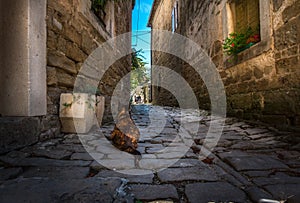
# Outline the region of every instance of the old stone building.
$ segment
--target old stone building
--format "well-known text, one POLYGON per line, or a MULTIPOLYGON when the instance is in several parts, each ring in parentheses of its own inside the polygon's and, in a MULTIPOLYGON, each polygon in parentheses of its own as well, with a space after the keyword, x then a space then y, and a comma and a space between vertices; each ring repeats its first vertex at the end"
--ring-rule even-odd
MULTIPOLYGON (((247 119, 263 121, 274 125, 292 128, 299 127, 300 123, 300 41, 300 0, 294 0, 217 0, 209 1, 187 0, 155 0, 149 21, 149 26, 154 30, 167 30, 184 36, 194 41, 205 50, 215 65, 221 77, 225 87, 227 98, 227 109, 228 115, 247 119), (225 39, 235 32, 235 37, 250 28, 252 32, 248 39, 257 38, 253 43, 231 55, 225 53, 223 46, 225 39)), ((206 88, 201 78, 190 65, 167 53, 153 51, 152 64, 166 66, 173 69, 184 77, 195 92, 200 108, 210 109, 210 102, 206 88)), ((175 98, 167 91, 159 87, 153 87, 153 103, 167 105, 176 105, 175 98)), ((152 43, 159 41, 159 35, 152 37, 152 43)), ((232 49, 236 44, 229 44, 232 49)), ((168 76, 162 75, 161 80, 168 76)))
MULTIPOLYGON (((131 14, 134 3, 130 0, 122 1, 101 1, 103 5, 95 5, 89 0, 54 0, 42 1, 28 0, 1 1, 1 39, 0 82, 1 86, 0 95, 1 100, 0 111, 0 153, 26 145, 31 144, 42 139, 52 138, 60 134, 59 109, 59 102, 60 94, 73 91, 75 79, 82 65, 87 58, 96 48, 107 40, 131 30, 131 14)), ((106 111, 104 117, 106 121, 111 119, 110 110, 110 98, 116 85, 120 79, 130 71, 130 57, 125 57, 118 61, 107 71, 99 84, 100 93, 106 97, 106 111)), ((131 40, 127 39, 127 48, 131 49, 131 40)), ((99 79, 84 75, 81 77, 90 77, 90 81, 99 79)))

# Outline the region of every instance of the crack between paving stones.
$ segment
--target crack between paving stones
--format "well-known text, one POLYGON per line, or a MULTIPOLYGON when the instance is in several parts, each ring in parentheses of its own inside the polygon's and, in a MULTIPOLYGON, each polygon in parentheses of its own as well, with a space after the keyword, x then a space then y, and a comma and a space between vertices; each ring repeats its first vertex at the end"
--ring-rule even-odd
MULTIPOLYGON (((247 180, 245 177, 238 173, 238 171, 234 170, 230 164, 228 164, 220 159, 220 158, 209 150, 204 146, 202 145, 202 150, 204 151, 204 155, 209 155, 213 157, 217 166, 218 166, 222 169, 227 173, 233 177, 236 181, 240 183, 240 185, 239 185, 234 182, 230 180, 225 177, 225 181, 226 180, 238 188, 239 188, 244 191, 247 197, 247 198, 251 200, 253 198, 251 198, 246 190, 248 188, 254 187, 268 194, 271 194, 262 188, 258 186, 251 181, 247 180)), ((176 122, 175 119, 174 121, 176 122)), ((201 161, 200 159, 199 161, 201 161)))

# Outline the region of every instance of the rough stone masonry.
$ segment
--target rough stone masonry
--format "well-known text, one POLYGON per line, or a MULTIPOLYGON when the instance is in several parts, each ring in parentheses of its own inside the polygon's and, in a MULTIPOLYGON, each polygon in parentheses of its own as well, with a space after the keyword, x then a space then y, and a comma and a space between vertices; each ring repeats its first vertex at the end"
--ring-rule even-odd
MULTIPOLYGON (((299 50, 300 44, 300 2, 296 0, 275 0, 259 1, 260 20, 259 18, 261 42, 241 52, 235 57, 230 58, 223 52, 222 43, 231 31, 233 22, 232 15, 232 5, 235 1, 220 0, 208 1, 192 1, 188 0, 178 1, 155 0, 149 24, 153 29, 172 30, 172 13, 177 2, 178 15, 176 23, 178 24, 174 32, 182 35, 194 41, 206 52, 213 62, 222 78, 226 90, 228 115, 253 120, 259 120, 277 126, 293 128, 299 128, 300 122, 300 80, 300 54, 299 50)), ((183 76, 189 83, 198 99, 200 108, 210 109, 210 101, 207 89, 202 79, 189 64, 167 53, 153 51, 152 64, 169 67, 183 76)), ((153 100, 155 104, 166 105, 178 105, 175 98, 167 91, 159 87, 153 87, 153 100)), ((158 36, 153 36, 152 44, 163 43, 158 36)), ((161 80, 167 79, 168 75, 161 75, 161 80)))

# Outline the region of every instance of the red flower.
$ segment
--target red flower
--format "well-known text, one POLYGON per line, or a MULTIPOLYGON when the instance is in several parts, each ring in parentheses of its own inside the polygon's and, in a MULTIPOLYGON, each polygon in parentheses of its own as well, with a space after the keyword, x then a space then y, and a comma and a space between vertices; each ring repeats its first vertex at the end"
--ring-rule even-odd
POLYGON ((234 47, 235 45, 236 44, 232 43, 231 46, 234 47))

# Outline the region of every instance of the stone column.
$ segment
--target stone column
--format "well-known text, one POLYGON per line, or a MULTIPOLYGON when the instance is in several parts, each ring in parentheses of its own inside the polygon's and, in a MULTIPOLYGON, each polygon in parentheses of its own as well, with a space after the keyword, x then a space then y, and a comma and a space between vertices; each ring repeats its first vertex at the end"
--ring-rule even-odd
POLYGON ((39 116, 46 115, 47 110, 46 67, 46 0, 0 0, 0 94, 0 154, 31 144, 37 141, 41 128, 40 118, 34 116, 39 116))
POLYGON ((0 5, 0 22, 1 26, 0 45, 0 112, 1 116, 35 116, 46 115, 47 110, 46 89, 46 8, 47 0, 1 0, 0 5))

